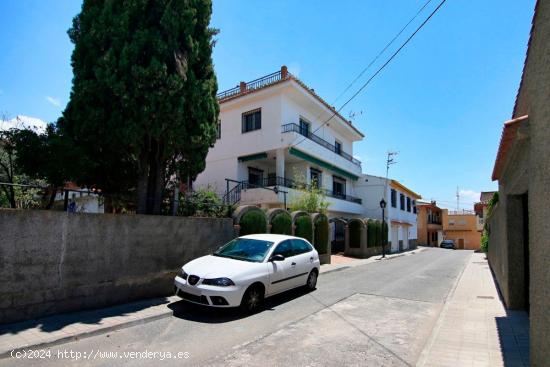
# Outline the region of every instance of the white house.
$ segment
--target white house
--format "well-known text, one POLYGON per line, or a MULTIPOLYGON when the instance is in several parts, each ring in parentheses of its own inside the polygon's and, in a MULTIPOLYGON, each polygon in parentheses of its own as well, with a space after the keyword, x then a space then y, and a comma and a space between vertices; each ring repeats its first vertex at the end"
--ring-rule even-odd
POLYGON ((247 83, 241 82, 239 86, 218 94, 220 109, 218 129, 218 139, 207 155, 205 169, 193 183, 194 187, 212 185, 229 203, 252 204, 267 208, 288 206, 293 197, 300 194, 296 189, 298 182, 315 183, 324 190, 330 203, 329 217, 355 217, 364 215, 364 209, 356 193, 355 184, 362 174, 361 162, 353 157, 353 143, 362 140, 364 135, 312 90, 283 67, 279 71, 247 83))
POLYGON ((417 218, 416 201, 422 197, 395 180, 371 175, 363 174, 360 183, 355 184, 356 193, 362 200, 365 211, 365 217, 382 220, 382 211, 380 207, 380 202, 382 198, 386 201, 385 219, 389 227, 388 240, 391 245, 391 252, 397 252, 416 245, 417 235, 417 218))

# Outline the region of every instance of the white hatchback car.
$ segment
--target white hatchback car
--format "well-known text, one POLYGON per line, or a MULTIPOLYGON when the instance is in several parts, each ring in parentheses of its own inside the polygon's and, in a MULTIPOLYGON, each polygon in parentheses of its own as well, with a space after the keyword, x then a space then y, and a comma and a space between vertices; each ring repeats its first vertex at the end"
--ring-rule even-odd
POLYGON ((308 241, 297 237, 273 234, 255 234, 236 238, 218 249, 213 254, 201 257, 189 262, 182 267, 181 273, 175 277, 176 294, 185 300, 199 304, 218 307, 241 307, 244 312, 252 312, 258 309, 264 298, 301 286, 305 286, 311 290, 315 289, 320 266, 318 253, 308 241))

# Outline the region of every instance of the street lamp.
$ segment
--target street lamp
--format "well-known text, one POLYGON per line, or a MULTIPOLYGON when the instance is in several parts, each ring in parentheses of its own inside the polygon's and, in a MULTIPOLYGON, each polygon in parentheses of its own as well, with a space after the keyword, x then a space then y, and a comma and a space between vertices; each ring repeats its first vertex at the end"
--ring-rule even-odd
POLYGON ((385 238, 384 234, 385 222, 385 215, 386 201, 382 198, 379 204, 382 210, 382 226, 381 230, 382 244, 382 258, 385 258, 385 238))

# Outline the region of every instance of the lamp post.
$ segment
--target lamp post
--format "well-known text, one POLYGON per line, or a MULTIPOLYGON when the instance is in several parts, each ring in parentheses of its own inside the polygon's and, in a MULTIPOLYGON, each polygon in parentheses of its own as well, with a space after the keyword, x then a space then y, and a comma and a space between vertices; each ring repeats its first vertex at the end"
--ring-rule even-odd
POLYGON ((382 258, 385 258, 385 238, 384 234, 385 222, 385 215, 386 201, 382 198, 379 204, 382 210, 382 226, 381 230, 382 244, 382 258))

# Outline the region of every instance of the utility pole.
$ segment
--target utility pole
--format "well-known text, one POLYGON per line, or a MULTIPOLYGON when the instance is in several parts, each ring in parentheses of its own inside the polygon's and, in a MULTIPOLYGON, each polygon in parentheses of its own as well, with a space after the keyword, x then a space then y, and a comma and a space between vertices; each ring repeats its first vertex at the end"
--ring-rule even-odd
POLYGON ((456 209, 458 215, 459 209, 459 196, 460 198, 459 191, 459 187, 457 186, 456 196, 457 200, 457 207, 456 209))
MULTIPOLYGON (((382 258, 385 258, 385 252, 386 242, 387 238, 384 236, 385 220, 385 212, 386 204, 385 197, 387 193, 387 186, 389 170, 390 165, 398 163, 393 159, 399 152, 393 152, 387 151, 386 171, 386 175, 384 189, 380 203, 380 206, 382 210, 382 226, 381 231, 382 231, 381 235, 382 241, 382 258)), ((389 228, 388 231, 389 233, 389 228)))

